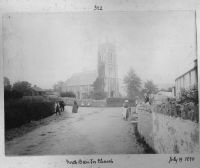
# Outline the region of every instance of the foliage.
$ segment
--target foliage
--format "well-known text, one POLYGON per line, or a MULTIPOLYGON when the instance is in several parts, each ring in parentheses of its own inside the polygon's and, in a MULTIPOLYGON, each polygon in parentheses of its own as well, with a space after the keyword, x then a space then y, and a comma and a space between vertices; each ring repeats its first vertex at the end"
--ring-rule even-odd
POLYGON ((94 92, 92 98, 93 96, 93 99, 97 100, 101 100, 105 99, 107 95, 106 92, 94 92))
POLYGON ((4 77, 4 100, 6 101, 10 99, 18 99, 22 97, 23 96, 22 92, 20 92, 16 90, 12 90, 12 85, 10 84, 10 80, 6 77, 4 77))
POLYGON ((154 106, 154 112, 160 113, 166 115, 174 117, 179 117, 186 120, 190 120, 198 123, 199 121, 199 113, 198 106, 191 102, 185 102, 181 104, 180 104, 174 99, 169 99, 168 102, 167 102, 160 104, 154 106))
POLYGON ((18 127, 33 120, 38 120, 53 114, 54 112, 54 102, 33 102, 35 103, 29 102, 21 102, 11 101, 13 102, 6 103, 5 106, 5 126, 6 130, 12 128, 18 127))
POLYGON ((105 76, 105 63, 104 62, 100 62, 98 66, 98 75, 101 79, 102 78, 105 76))
POLYGON ((102 100, 106 98, 107 96, 106 92, 104 91, 105 83, 104 79, 105 75, 105 64, 104 62, 100 62, 98 66, 98 76, 94 82, 93 85, 93 92, 89 94, 91 95, 88 97, 90 97, 96 100, 102 100))
POLYGON ((96 100, 100 100, 105 99, 107 95, 106 94, 104 91, 105 84, 104 79, 103 77, 96 77, 98 78, 94 81, 93 86, 94 90, 91 97, 96 100))
POLYGON ((138 99, 136 98, 141 96, 141 80, 137 75, 133 69, 130 69, 128 73, 125 77, 124 79, 124 83, 126 87, 126 90, 128 98, 133 99, 138 99))
POLYGON ((10 83, 10 80, 6 77, 4 77, 4 90, 9 91, 10 91, 12 87, 10 83))
POLYGON ((14 83, 12 89, 14 91, 16 91, 22 93, 24 95, 31 95, 32 92, 31 85, 29 82, 25 81, 21 81, 14 83))
POLYGON ((68 92, 61 92, 60 96, 63 97, 70 97, 75 98, 76 97, 75 93, 71 91, 66 91, 68 92))
POLYGON ((93 84, 94 90, 95 93, 100 92, 104 92, 105 83, 103 78, 101 77, 97 77, 97 78, 94 82, 93 84))
POLYGON ((196 104, 197 105, 199 101, 198 98, 198 88, 196 87, 194 87, 188 90, 182 89, 181 91, 181 95, 179 101, 179 103, 183 104, 181 103, 187 103, 191 102, 196 104))
POLYGON ((148 80, 147 80, 144 85, 143 93, 144 92, 145 93, 152 94, 156 94, 158 92, 158 88, 157 87, 153 82, 154 81, 148 80))
POLYGON ((15 90, 6 90, 5 88, 4 93, 4 99, 5 101, 13 99, 18 99, 23 97, 23 94, 22 93, 15 90))

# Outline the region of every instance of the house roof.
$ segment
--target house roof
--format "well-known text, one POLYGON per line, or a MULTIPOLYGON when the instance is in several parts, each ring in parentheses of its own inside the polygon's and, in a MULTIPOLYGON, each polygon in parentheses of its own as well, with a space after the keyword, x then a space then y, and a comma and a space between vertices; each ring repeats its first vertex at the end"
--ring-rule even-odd
POLYGON ((33 90, 37 92, 42 92, 46 91, 36 86, 35 86, 31 88, 33 89, 33 90))
POLYGON ((68 86, 86 85, 90 85, 94 83, 93 82, 96 80, 97 76, 98 76, 96 71, 87 71, 89 72, 85 72, 74 74, 64 83, 68 86))

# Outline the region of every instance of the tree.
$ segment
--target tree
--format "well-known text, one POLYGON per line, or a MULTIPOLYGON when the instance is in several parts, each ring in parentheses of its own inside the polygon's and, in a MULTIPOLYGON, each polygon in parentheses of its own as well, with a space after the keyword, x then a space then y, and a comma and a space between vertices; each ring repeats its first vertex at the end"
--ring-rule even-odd
POLYGON ((99 99, 98 100, 106 98, 106 93, 104 91, 105 83, 104 82, 104 78, 102 77, 96 77, 98 78, 94 81, 93 85, 94 89, 93 96, 91 96, 95 99, 99 99))
POLYGON ((31 95, 32 92, 31 85, 29 82, 25 81, 21 81, 17 82, 13 84, 13 89, 12 87, 13 91, 16 91, 22 93, 24 95, 31 95))
POLYGON ((128 98, 133 99, 138 99, 136 98, 141 96, 141 80, 137 75, 133 69, 130 69, 128 73, 124 78, 124 83, 125 85, 128 98))
POLYGON ((154 81, 148 80, 147 80, 144 85, 144 89, 143 92, 146 93, 150 94, 154 94, 158 92, 158 88, 157 87, 153 82, 154 81))
POLYGON ((9 91, 10 91, 12 86, 11 86, 9 78, 5 77, 4 78, 4 90, 9 91))
POLYGON ((13 90, 11 85, 10 82, 9 78, 5 77, 4 78, 4 100, 7 101, 13 99, 18 99, 22 97, 24 95, 22 93, 16 90, 13 90))
POLYGON ((93 94, 93 98, 96 100, 100 100, 105 99, 107 95, 106 96, 106 92, 94 92, 93 94))

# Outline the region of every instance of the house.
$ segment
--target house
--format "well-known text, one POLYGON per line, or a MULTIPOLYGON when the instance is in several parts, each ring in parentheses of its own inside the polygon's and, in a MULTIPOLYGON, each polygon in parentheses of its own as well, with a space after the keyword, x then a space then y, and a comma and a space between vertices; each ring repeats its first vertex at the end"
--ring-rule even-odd
POLYGON ((194 67, 189 70, 175 79, 175 94, 176 98, 179 98, 181 95, 181 90, 183 89, 187 90, 192 88, 196 86, 197 86, 198 80, 198 71, 197 60, 198 59, 194 60, 194 67))
POLYGON ((40 88, 35 85, 33 85, 35 86, 31 88, 32 92, 32 96, 45 95, 46 91, 40 88))

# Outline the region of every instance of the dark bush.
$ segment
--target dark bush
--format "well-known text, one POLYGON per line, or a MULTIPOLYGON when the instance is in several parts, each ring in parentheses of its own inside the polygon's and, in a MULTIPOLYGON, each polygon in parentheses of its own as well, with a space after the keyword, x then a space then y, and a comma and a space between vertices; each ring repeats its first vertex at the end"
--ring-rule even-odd
POLYGON ((9 102, 5 103, 5 127, 6 131, 8 129, 17 127, 29 122, 32 120, 38 120, 51 115, 54 113, 54 103, 52 102, 33 102, 35 103, 29 102, 25 102, 27 103, 21 102, 9 102))
POLYGON ((170 102, 163 103, 158 105, 155 105, 154 110, 155 112, 167 115, 173 117, 181 117, 182 119, 189 120, 196 122, 200 121, 199 120, 199 114, 198 105, 192 102, 187 102, 180 104, 175 101, 174 102, 170 101, 170 102))
POLYGON ((75 98, 76 96, 74 92, 68 91, 70 92, 61 92, 60 96, 63 97, 70 97, 75 98))
POLYGON ((23 93, 20 92, 15 90, 11 91, 12 90, 4 90, 4 100, 6 101, 12 99, 19 99, 23 97, 23 93))
POLYGON ((198 100, 198 88, 196 87, 194 87, 188 90, 182 89, 181 92, 181 97, 179 99, 178 103, 183 104, 183 103, 187 103, 191 102, 196 104, 197 105, 199 101, 198 100))
POLYGON ((92 99, 98 100, 102 100, 106 98, 107 94, 104 92, 94 92, 92 96, 94 98, 92 99))

